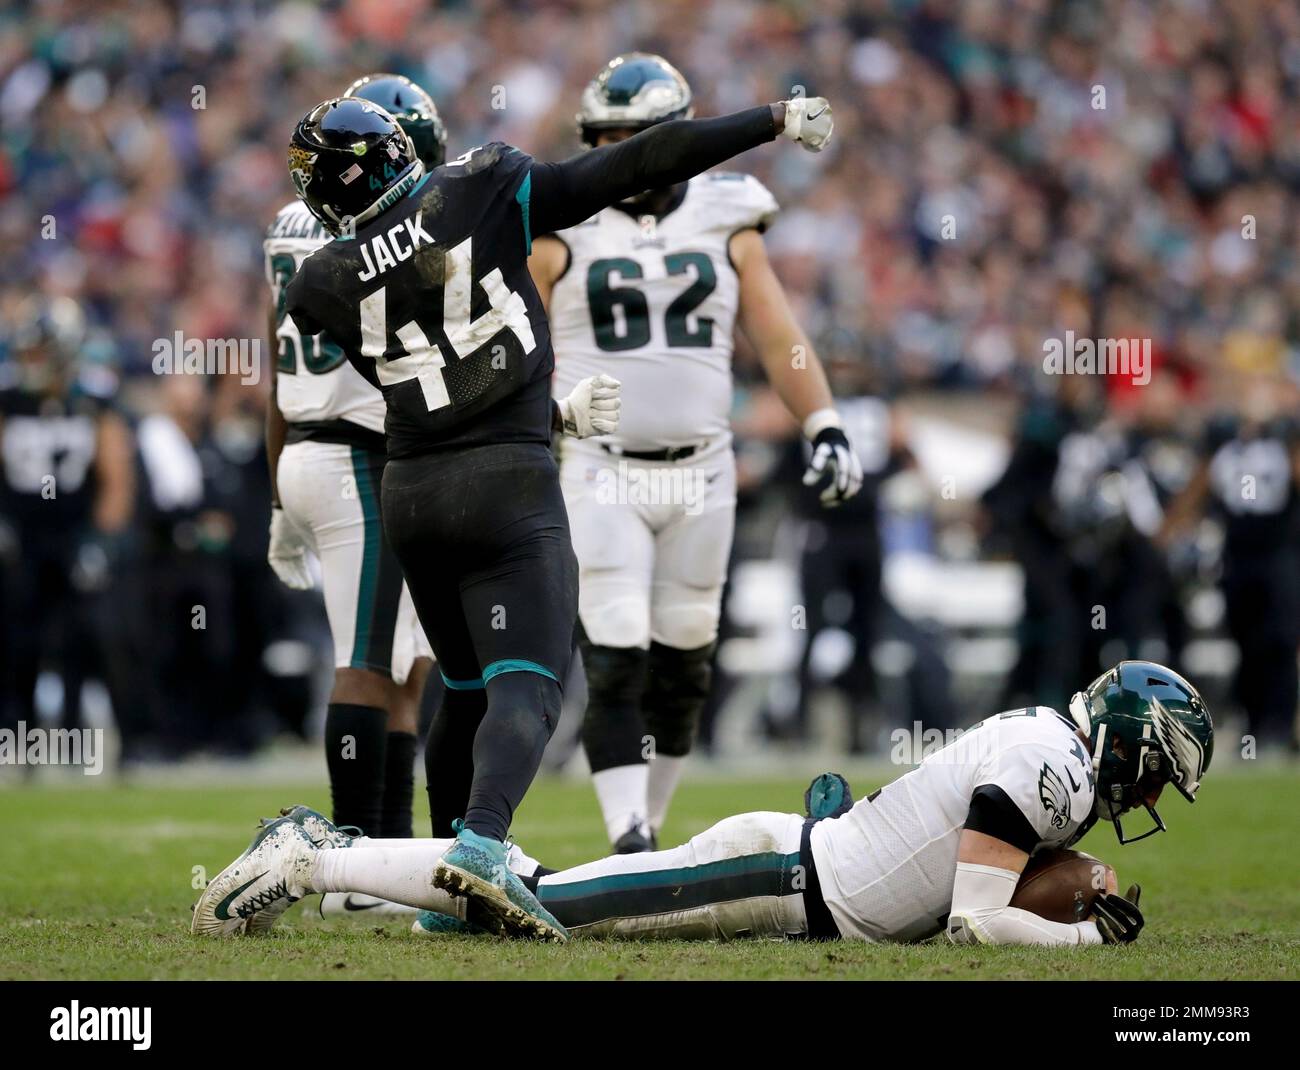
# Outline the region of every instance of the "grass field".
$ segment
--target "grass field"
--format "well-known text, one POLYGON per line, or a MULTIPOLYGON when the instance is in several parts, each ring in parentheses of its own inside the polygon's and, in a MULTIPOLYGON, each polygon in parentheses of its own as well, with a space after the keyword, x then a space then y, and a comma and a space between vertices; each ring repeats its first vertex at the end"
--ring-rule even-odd
MULTIPOLYGON (((1133 879, 1143 884, 1147 928, 1137 945, 1060 952, 1015 948, 956 949, 943 942, 914 946, 748 942, 730 944, 574 942, 560 947, 521 945, 489 938, 414 939, 397 918, 384 924, 321 920, 307 903, 293 909, 270 938, 202 942, 187 935, 196 866, 212 877, 247 844, 256 818, 294 801, 325 807, 325 791, 274 787, 37 786, 0 790, 0 979, 248 978, 611 979, 781 978, 1300 978, 1300 771, 1275 767, 1212 774, 1193 808, 1171 794, 1162 807, 1171 832, 1121 849, 1108 826, 1095 831, 1082 846, 1117 866, 1122 885, 1133 879)), ((513 830, 528 850, 554 867, 585 861, 602 853, 603 836, 589 784, 552 780, 536 784, 513 830)), ((666 838, 678 841, 729 814, 755 809, 799 809, 806 780, 688 781, 678 796, 666 838)), ((881 782, 854 777, 862 794, 881 782)))

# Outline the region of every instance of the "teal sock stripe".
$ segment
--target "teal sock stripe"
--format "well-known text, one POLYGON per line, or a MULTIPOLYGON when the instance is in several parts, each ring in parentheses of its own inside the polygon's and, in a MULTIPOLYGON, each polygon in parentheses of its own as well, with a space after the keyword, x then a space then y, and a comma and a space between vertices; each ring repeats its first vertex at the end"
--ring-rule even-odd
POLYGON ((453 680, 440 671, 443 682, 447 688, 452 690, 463 691, 483 689, 485 685, 484 681, 480 678, 469 680, 453 680))
POLYGON ((377 578, 382 541, 382 529, 379 513, 379 505, 368 462, 370 456, 366 450, 354 446, 351 451, 352 463, 358 498, 362 509, 364 533, 363 559, 359 580, 351 668, 365 668, 368 663, 367 653, 369 649, 377 589, 377 578))
POLYGON ((503 659, 490 663, 484 670, 482 676, 483 685, 498 675, 515 672, 533 672, 544 676, 559 683, 558 677, 550 670, 536 662, 524 659, 503 659))

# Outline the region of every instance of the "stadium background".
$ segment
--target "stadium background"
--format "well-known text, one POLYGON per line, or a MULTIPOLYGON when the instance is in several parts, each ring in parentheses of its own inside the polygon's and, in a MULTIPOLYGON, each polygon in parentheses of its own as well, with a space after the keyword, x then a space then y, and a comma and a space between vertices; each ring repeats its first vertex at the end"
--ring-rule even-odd
MULTIPOLYGON (((138 500, 126 530, 77 534, 103 568, 32 617, 14 593, 44 532, 1 522, 6 628, 39 635, 42 673, 30 709, 47 722, 118 723, 129 764, 266 756, 324 775, 319 754, 285 741, 316 729, 328 684, 328 652, 319 597, 285 591, 263 563, 269 505, 260 427, 270 385, 267 348, 260 382, 152 373, 156 338, 259 338, 267 301, 260 246, 265 225, 291 194, 283 160, 288 130, 306 109, 369 70, 404 72, 431 91, 449 128, 449 155, 498 138, 546 159, 578 151, 573 115, 581 87, 612 54, 638 47, 667 55, 693 83, 697 114, 720 113, 805 90, 835 103, 838 140, 827 154, 754 153, 735 164, 767 182, 784 208, 767 240, 777 270, 842 395, 886 399, 895 430, 862 503, 841 515, 821 516, 798 496, 795 431, 741 345, 735 411, 743 491, 717 692, 705 742, 720 759, 769 767, 797 747, 818 755, 889 754, 892 729, 945 728, 1027 700, 1061 705, 1105 663, 1133 653, 1170 661, 1203 687, 1220 724, 1218 762, 1233 762, 1248 726, 1268 754, 1294 738, 1295 693, 1258 697, 1252 726, 1236 668, 1261 618, 1295 650, 1295 490, 1265 580, 1289 593, 1234 630, 1222 588, 1225 525, 1212 509, 1169 547, 1153 542, 1149 500, 1163 508, 1192 474, 1218 415, 1296 416, 1299 367, 1300 5, 1262 2, 868 2, 450 3, 359 0, 339 3, 36 2, 0 8, 0 318, 11 324, 33 291, 76 299, 90 326, 78 355, 84 374, 110 389, 135 430, 138 500), (1081 337, 1151 337, 1154 369, 1146 387, 1119 378, 1044 376, 1042 341, 1069 330, 1081 337), (207 607, 206 629, 190 627, 193 605, 207 607), (793 607, 805 606, 810 627, 791 627, 793 607)), ((28 715, 22 668, 7 659, 6 724, 28 715)), ((568 761, 578 714, 571 707, 548 759, 568 761)))

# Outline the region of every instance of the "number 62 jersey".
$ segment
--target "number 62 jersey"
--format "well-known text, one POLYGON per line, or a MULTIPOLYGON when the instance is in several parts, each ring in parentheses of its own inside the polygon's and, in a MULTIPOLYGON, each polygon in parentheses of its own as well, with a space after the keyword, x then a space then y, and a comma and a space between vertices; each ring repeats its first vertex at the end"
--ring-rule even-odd
POLYGON ((617 433, 601 440, 631 451, 693 445, 728 434, 733 389, 731 366, 735 323, 739 304, 739 279, 728 254, 731 236, 746 229, 764 230, 778 210, 775 199, 757 179, 740 173, 712 172, 687 181, 668 211, 657 216, 636 214, 634 207, 607 207, 579 225, 548 236, 562 241, 568 252, 568 264, 552 290, 549 307, 552 336, 559 356, 554 387, 556 396, 565 396, 581 379, 605 372, 622 381, 624 404, 617 433))
POLYGON ((549 442, 551 411, 549 379, 554 364, 545 314, 527 268, 530 239, 528 221, 531 157, 505 144, 491 143, 425 175, 403 198, 348 236, 337 237, 307 258, 285 290, 285 310, 305 336, 325 331, 357 370, 383 393, 387 408, 385 431, 390 459, 446 448, 504 442, 549 442))

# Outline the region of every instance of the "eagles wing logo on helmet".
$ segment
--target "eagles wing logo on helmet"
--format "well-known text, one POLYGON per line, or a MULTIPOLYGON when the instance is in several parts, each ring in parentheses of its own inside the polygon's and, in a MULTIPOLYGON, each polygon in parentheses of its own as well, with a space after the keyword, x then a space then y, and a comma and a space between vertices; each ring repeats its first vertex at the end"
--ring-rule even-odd
POLYGON ((1039 776, 1039 797, 1045 811, 1049 814, 1052 827, 1062 831, 1070 822, 1070 795, 1060 776, 1045 762, 1039 776))
POLYGON ((304 196, 313 176, 314 166, 317 158, 317 154, 309 152, 297 145, 290 145, 288 152, 288 161, 291 179, 299 195, 304 196))
POLYGON ((1150 706, 1152 724, 1158 745, 1170 766, 1170 779, 1190 801, 1195 797, 1204 768, 1204 749, 1201 743, 1179 718, 1175 717, 1158 699, 1153 697, 1150 706))

